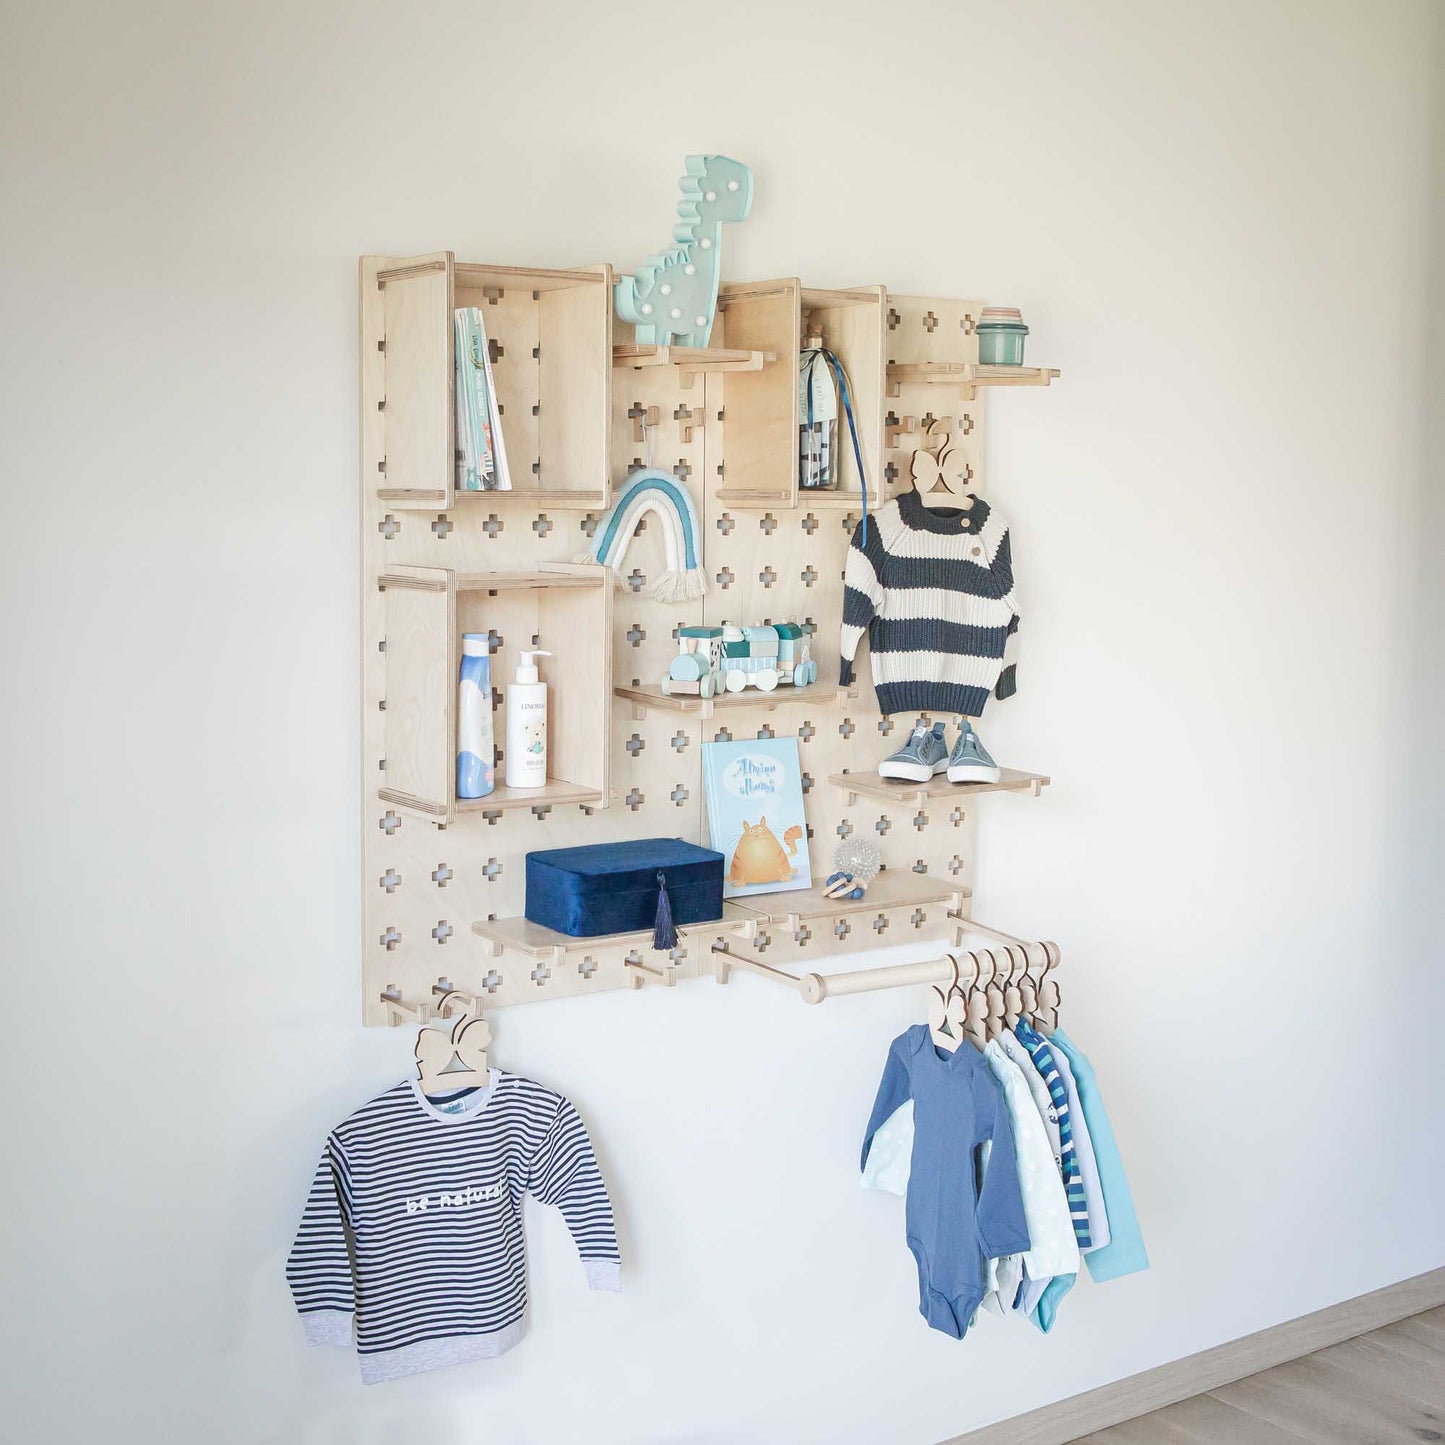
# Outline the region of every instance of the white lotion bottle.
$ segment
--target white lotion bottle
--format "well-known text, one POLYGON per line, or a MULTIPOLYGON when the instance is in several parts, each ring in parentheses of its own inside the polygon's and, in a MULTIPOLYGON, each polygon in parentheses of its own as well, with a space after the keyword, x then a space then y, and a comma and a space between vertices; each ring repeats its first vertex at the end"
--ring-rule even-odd
POLYGON ((547 782, 547 685, 540 681, 535 659, 539 656, 551 656, 550 651, 521 651, 514 682, 506 689, 505 783, 510 788, 540 788, 547 782))

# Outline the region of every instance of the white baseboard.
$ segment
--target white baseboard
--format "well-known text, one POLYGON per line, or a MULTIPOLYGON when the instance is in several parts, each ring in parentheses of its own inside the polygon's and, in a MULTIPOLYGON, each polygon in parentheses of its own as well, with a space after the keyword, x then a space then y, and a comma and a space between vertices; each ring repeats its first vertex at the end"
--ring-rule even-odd
POLYGON ((1060 1445, 1365 1333, 1445 1303, 1445 1271, 1443 1267, 1384 1288, 1021 1415, 953 1438, 939 1445, 1060 1445))

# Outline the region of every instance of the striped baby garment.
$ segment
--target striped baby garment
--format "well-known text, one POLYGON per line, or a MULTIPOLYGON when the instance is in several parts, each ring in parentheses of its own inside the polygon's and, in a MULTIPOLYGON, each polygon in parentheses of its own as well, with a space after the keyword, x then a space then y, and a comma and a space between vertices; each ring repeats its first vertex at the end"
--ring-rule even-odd
POLYGON ((851 684, 857 647, 868 632, 873 680, 881 713, 981 714, 991 692, 1001 700, 1016 691, 1013 650, 1018 624, 1008 523, 982 498, 973 497, 971 509, 928 509, 912 488, 886 503, 855 530, 847 555, 841 638, 840 686, 851 684))
POLYGON ((560 1209, 577 1246, 590 1289, 618 1290, 619 1258, 612 1209, 585 1127, 568 1099, 528 1079, 493 1069, 488 1088, 448 1100, 427 1099, 416 1081, 401 1082, 364 1105, 329 1134, 290 1256, 286 1274, 310 1344, 356 1345, 363 1382, 370 1384, 438 1367, 499 1355, 523 1338, 527 1298, 522 1202, 525 1193, 560 1209))
POLYGON ((1061 1139, 1061 1166, 1070 1215, 1079 1249, 1084 1252, 1091 1248, 1092 1242, 1087 1205, 1080 1167, 1074 1143, 1067 1091, 1045 1037, 1020 1018, 1013 1032, 1028 1051, 1048 1089, 1056 1116, 1061 1139))

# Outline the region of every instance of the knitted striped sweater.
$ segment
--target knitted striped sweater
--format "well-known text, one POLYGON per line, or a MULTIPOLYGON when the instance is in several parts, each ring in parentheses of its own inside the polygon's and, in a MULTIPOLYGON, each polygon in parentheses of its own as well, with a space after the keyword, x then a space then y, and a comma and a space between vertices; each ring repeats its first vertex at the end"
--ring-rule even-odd
POLYGON ((927 508, 912 489, 887 503, 872 517, 854 533, 847 555, 841 641, 840 685, 852 683, 855 653, 864 632, 868 632, 874 684, 881 713, 980 714, 991 692, 1001 700, 1016 691, 1013 655, 1018 624, 1008 525, 982 498, 973 498, 971 510, 927 508))
POLYGON ((357 1347, 363 1382, 369 1384, 445 1365, 500 1355, 523 1338, 527 1297, 522 1201, 524 1193, 559 1208, 578 1247, 590 1289, 618 1290, 619 1258, 612 1209, 585 1129, 570 1101, 530 1079, 493 1069, 489 1089, 449 1101, 428 1100, 414 1080, 396 1085, 355 1112, 329 1135, 290 1257, 286 1273, 310 1343, 357 1347))

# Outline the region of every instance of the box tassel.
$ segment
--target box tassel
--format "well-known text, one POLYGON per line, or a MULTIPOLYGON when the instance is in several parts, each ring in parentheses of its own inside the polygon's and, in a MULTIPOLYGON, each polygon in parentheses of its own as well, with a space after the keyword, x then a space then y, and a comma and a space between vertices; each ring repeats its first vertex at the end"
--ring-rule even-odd
POLYGON ((658 870, 657 877, 659 889, 652 944, 653 948, 659 950, 673 950, 677 945, 678 940, 673 918, 664 873, 658 870))

